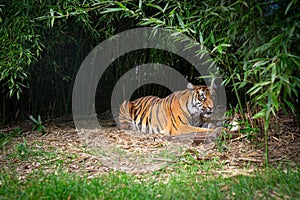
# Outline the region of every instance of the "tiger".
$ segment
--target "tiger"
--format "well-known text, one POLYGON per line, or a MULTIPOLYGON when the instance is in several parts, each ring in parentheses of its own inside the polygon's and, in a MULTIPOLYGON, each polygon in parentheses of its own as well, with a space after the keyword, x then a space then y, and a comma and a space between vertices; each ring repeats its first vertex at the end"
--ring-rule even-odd
POLYGON ((177 91, 164 98, 160 98, 156 96, 145 96, 132 101, 124 100, 120 107, 119 116, 119 128, 127 130, 132 130, 140 132, 153 134, 158 133, 174 136, 183 134, 198 133, 205 135, 213 133, 214 129, 204 128, 200 127, 206 120, 211 118, 214 110, 213 98, 215 94, 214 88, 203 85, 196 86, 189 82, 186 89, 181 91, 177 91))
POLYGON ((203 127, 213 129, 219 127, 223 127, 225 131, 235 132, 240 131, 242 123, 242 118, 240 113, 234 113, 233 116, 225 116, 221 119, 214 120, 210 120, 204 123, 203 123, 201 127, 203 127))

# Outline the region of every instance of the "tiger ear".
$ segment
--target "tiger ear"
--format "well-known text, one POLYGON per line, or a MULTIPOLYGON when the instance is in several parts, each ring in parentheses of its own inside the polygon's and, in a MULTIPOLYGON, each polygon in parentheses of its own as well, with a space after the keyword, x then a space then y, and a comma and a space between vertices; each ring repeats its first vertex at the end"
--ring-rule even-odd
POLYGON ((211 95, 215 95, 215 91, 214 88, 210 87, 209 86, 209 91, 211 95))
POLYGON ((188 89, 193 90, 194 89, 194 85, 193 84, 189 82, 187 85, 187 87, 188 89))

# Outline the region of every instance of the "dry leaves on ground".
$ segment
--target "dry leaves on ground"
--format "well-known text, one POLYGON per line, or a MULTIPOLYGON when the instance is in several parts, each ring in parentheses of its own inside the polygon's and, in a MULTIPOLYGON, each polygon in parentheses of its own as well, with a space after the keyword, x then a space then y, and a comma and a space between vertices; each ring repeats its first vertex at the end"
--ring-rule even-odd
MULTIPOLYGON (((218 151, 214 143, 194 145, 188 141, 183 144, 170 142, 164 135, 150 135, 135 133, 128 134, 116 127, 107 126, 100 130, 85 130, 79 131, 74 128, 72 123, 68 122, 63 123, 47 124, 46 134, 42 135, 36 132, 27 132, 21 137, 14 138, 0 157, 0 166, 9 171, 12 164, 22 177, 36 169, 42 168, 47 171, 55 171, 60 164, 64 170, 71 172, 76 172, 93 177, 111 170, 121 170, 129 172, 143 172, 152 171, 177 161, 179 157, 186 152, 190 152, 196 160, 201 160, 205 161, 217 158, 224 166, 221 170, 212 172, 214 173, 229 177, 239 175, 250 174, 254 169, 249 167, 249 163, 255 166, 262 166, 264 162, 264 149, 263 142, 250 142, 245 136, 239 136, 227 141, 226 150, 222 152, 218 151), (23 159, 17 156, 7 156, 15 154, 17 145, 25 142, 29 151, 40 152, 40 156, 23 159)), ((300 138, 299 129, 290 125, 291 121, 284 121, 280 126, 279 131, 270 131, 269 138, 270 162, 275 164, 279 162, 290 162, 296 164, 300 164, 300 138)), ((207 173, 204 171, 199 173, 207 173)))

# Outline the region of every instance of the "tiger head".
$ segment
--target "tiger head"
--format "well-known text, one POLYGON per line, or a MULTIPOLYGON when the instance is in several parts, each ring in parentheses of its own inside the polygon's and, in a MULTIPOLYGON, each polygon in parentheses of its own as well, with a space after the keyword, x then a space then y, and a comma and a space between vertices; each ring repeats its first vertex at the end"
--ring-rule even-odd
POLYGON ((211 87, 205 86, 194 86, 193 84, 189 83, 188 82, 187 88, 192 91, 191 107, 190 108, 193 114, 200 114, 200 116, 204 118, 208 118, 212 117, 214 106, 213 100, 215 92, 211 87))

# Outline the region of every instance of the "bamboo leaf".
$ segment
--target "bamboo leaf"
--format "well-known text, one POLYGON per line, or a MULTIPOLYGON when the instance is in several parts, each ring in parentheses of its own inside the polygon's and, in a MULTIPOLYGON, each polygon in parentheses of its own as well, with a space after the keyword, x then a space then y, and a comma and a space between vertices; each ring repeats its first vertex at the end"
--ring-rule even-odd
POLYGON ((107 8, 107 9, 101 12, 101 14, 111 13, 112 12, 127 11, 127 9, 121 8, 107 8))
POLYGON ((272 65, 272 69, 271 78, 271 82, 274 83, 276 76, 277 71, 276 70, 276 66, 273 62, 271 65, 272 65))
POLYGON ((284 13, 286 15, 289 10, 294 2, 293 0, 291 0, 291 1, 288 5, 284 13))
POLYGON ((39 120, 37 120, 31 115, 29 115, 30 120, 31 120, 36 124, 40 123, 37 121, 39 120))
POLYGON ((260 112, 256 113, 253 117, 253 119, 263 118, 266 117, 266 110, 264 107, 260 112))
POLYGON ((253 68, 254 67, 262 66, 268 63, 270 61, 268 60, 261 60, 253 64, 253 68))
POLYGON ((296 65, 296 66, 300 68, 300 62, 297 62, 299 61, 295 58, 291 58, 291 59, 296 65))
POLYGON ((258 52, 262 52, 266 50, 271 48, 271 45, 269 43, 265 43, 267 44, 264 44, 254 49, 256 50, 254 51, 255 53, 258 52))
POLYGON ((287 77, 283 75, 279 75, 279 79, 287 84, 290 84, 290 82, 288 78, 289 77, 287 77))
POLYGON ((247 91, 248 95, 250 92, 250 96, 252 96, 262 89, 262 87, 252 87, 251 89, 247 91))

